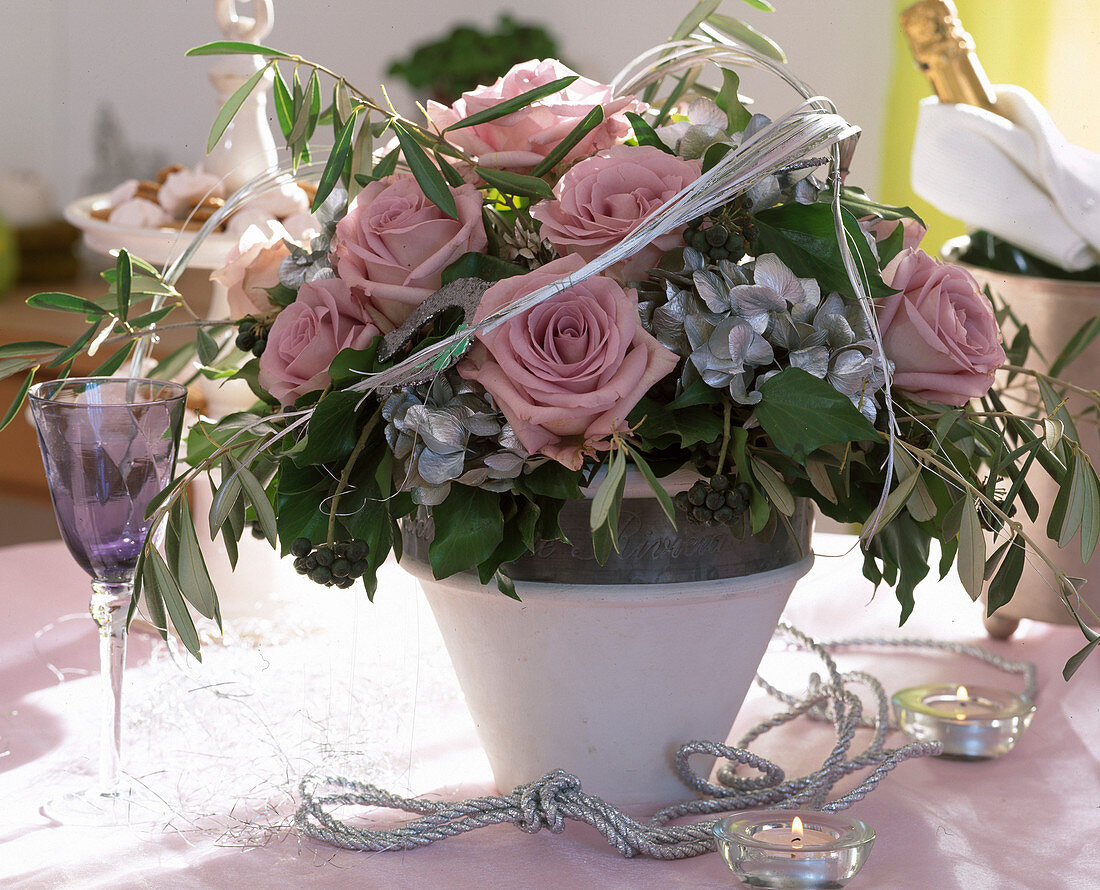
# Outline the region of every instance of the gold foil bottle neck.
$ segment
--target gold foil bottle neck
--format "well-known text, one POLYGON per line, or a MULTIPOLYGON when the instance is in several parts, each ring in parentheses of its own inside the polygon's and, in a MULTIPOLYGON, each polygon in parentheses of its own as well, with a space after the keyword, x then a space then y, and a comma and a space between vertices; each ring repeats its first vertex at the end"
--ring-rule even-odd
POLYGON ((913 57, 930 81, 937 96, 943 102, 966 104, 996 112, 994 93, 976 54, 974 41, 963 27, 954 4, 948 0, 921 0, 901 12, 901 23, 908 39, 913 57))

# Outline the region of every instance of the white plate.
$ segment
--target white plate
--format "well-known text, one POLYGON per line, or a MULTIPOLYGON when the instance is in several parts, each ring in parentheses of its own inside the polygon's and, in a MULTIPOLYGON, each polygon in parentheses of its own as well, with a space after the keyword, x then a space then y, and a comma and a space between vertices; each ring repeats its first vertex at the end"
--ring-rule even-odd
MULTIPOLYGON (((110 199, 107 193, 82 197, 69 204, 64 211, 64 218, 83 232, 85 245, 92 250, 107 255, 113 250, 124 248, 132 254, 153 264, 162 267, 182 253, 194 236, 195 232, 122 226, 91 216, 92 211, 110 207, 110 199)), ((223 233, 214 233, 206 238, 188 264, 188 268, 213 270, 221 267, 229 250, 237 244, 237 237, 223 233)))

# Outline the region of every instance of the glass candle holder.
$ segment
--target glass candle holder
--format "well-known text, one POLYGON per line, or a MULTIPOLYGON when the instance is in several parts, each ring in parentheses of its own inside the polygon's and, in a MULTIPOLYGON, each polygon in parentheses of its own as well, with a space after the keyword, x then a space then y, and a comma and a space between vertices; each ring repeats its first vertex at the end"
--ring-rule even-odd
POLYGON ((896 718, 902 731, 915 741, 940 741, 943 747, 941 757, 966 760, 993 759, 1011 750, 1030 723, 1036 710, 1034 703, 1026 696, 1009 691, 984 686, 928 685, 901 690, 892 697, 896 718))
POLYGON ((837 814, 812 811, 787 810, 757 811, 737 812, 717 822, 714 829, 719 851, 731 870, 747 885, 778 890, 826 890, 843 887, 860 871, 870 852, 875 836, 874 830, 861 821, 837 814))

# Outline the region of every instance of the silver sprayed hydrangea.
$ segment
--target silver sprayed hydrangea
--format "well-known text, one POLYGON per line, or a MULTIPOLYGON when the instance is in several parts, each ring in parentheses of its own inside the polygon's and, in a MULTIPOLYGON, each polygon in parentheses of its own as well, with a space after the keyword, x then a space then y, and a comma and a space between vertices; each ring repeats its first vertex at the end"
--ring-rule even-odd
POLYGON ((284 241, 290 253, 279 265, 279 283, 292 290, 298 290, 303 283, 328 278, 334 278, 336 274, 331 265, 330 253, 337 223, 346 214, 347 192, 339 187, 334 189, 318 210, 316 216, 322 231, 312 239, 307 249, 289 241, 284 241))
POLYGON ((877 412, 875 394, 884 386, 884 375, 859 306, 835 293, 822 298, 816 279, 799 278, 774 254, 764 254, 753 263, 739 266, 723 260, 710 266, 696 250, 685 249, 685 272, 667 283, 664 304, 643 306, 643 323, 664 346, 691 359, 685 364, 684 384, 701 377, 710 387, 726 389, 737 404, 754 405, 761 401, 760 385, 784 368, 792 365, 828 382, 873 422, 877 412))
POLYGON ((417 504, 436 505, 445 500, 454 482, 500 492, 506 491, 530 462, 511 427, 487 397, 474 392, 467 382, 444 373, 431 383, 397 391, 386 400, 382 408, 387 443, 405 469, 400 489, 410 491, 417 504))

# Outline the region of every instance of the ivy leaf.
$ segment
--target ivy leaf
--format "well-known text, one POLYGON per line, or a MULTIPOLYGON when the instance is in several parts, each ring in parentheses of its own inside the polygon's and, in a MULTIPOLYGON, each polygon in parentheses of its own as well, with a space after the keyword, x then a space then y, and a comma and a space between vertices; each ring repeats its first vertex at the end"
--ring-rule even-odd
POLYGON ((836 391, 826 382, 799 368, 790 367, 770 378, 760 387, 762 398, 756 409, 757 419, 779 450, 801 463, 814 451, 824 445, 877 439, 879 435, 871 423, 854 407, 849 399, 836 391))
POLYGON ((744 131, 751 118, 751 114, 740 101, 738 93, 740 78, 736 73, 726 68, 722 68, 723 85, 714 101, 727 117, 727 133, 731 134, 744 131))
POLYGON ((448 132, 473 126, 498 119, 526 107, 539 99, 552 95, 563 90, 577 80, 579 75, 573 75, 561 78, 523 93, 513 98, 500 102, 481 111, 460 120, 446 128, 443 132, 448 132))
POLYGON ((354 448, 358 432, 358 414, 356 407, 364 399, 361 393, 338 391, 331 392, 318 402, 307 426, 307 434, 304 449, 293 456, 296 465, 323 464, 344 460, 354 448))
MULTIPOLYGON (((759 233, 757 247, 758 254, 775 253, 797 276, 817 278, 823 294, 834 291, 854 300, 855 292, 844 269, 836 234, 832 209, 826 204, 805 205, 790 203, 761 212, 753 217, 759 233)), ((869 245, 854 216, 848 210, 842 210, 842 217, 850 246, 866 276, 865 287, 872 298, 886 297, 896 292, 883 282, 869 245)))
POLYGON ((425 196, 451 218, 457 219, 457 210, 453 194, 441 174, 418 143, 409 130, 395 120, 392 127, 397 136, 402 153, 425 196))
POLYGON ((228 126, 247 98, 260 82, 273 63, 269 62, 252 75, 232 94, 219 111, 216 117, 209 136, 206 148, 208 154, 215 148, 228 126))
POLYGON ((429 549, 429 559, 435 578, 444 578, 457 572, 472 569, 492 555, 504 538, 504 523, 500 503, 500 495, 483 489, 454 484, 446 500, 432 508, 432 516, 435 527, 435 537, 429 549))

